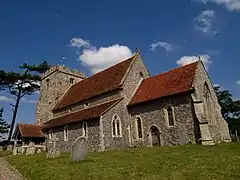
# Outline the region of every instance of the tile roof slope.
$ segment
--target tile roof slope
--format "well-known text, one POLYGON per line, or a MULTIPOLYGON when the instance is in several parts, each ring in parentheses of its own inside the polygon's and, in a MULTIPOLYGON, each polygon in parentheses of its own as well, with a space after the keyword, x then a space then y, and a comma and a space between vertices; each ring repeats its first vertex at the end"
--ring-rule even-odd
POLYGON ((22 137, 45 137, 45 136, 41 129, 41 126, 32 124, 17 124, 17 128, 18 127, 22 137))
POLYGON ((70 88, 63 97, 56 105, 52 111, 57 110, 76 103, 107 92, 118 89, 123 78, 127 70, 131 63, 135 58, 136 54, 135 55, 128 59, 119 63, 92 76, 88 78, 77 83, 70 88))
POLYGON ((119 98, 119 99, 114 100, 100 105, 89 108, 69 114, 55 118, 43 124, 43 128, 46 129, 50 128, 64 125, 72 123, 80 122, 86 120, 97 118, 99 117, 110 108, 121 100, 123 98, 119 98))
POLYGON ((133 97, 129 104, 129 106, 140 103, 167 96, 171 95, 188 91, 191 89, 193 80, 197 66, 198 62, 195 62, 188 65, 183 66, 155 76, 151 77, 148 78, 143 81, 133 97))

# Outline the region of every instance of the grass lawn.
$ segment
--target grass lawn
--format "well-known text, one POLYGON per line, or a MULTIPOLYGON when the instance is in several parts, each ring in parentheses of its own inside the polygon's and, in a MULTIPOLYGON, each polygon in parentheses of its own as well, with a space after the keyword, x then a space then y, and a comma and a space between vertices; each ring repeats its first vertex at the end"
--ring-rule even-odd
POLYGON ((3 157, 5 157, 12 154, 12 151, 4 150, 6 151, 0 151, 0 158, 3 157))
POLYGON ((171 179, 175 180, 192 179, 200 179, 204 180, 215 179, 240 179, 240 144, 232 143, 230 144, 225 144, 209 147, 197 145, 178 146, 170 147, 147 148, 133 149, 114 151, 89 153, 87 159, 78 163, 74 163, 70 161, 69 154, 62 154, 60 158, 47 160, 46 158, 46 154, 43 153, 32 156, 21 155, 8 157, 7 160, 10 164, 15 166, 24 176, 31 180, 61 180, 110 179, 119 179, 123 180, 128 179, 145 179, 149 180, 160 179, 171 179))

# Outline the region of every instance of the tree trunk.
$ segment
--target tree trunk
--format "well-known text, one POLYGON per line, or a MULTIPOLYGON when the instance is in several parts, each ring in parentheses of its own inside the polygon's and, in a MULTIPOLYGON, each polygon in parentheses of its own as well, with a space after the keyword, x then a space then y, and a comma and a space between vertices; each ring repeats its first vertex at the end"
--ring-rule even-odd
POLYGON ((12 121, 9 133, 8 140, 11 141, 11 137, 12 137, 13 130, 15 123, 18 109, 21 97, 21 90, 18 94, 16 101, 16 103, 14 109, 12 121))

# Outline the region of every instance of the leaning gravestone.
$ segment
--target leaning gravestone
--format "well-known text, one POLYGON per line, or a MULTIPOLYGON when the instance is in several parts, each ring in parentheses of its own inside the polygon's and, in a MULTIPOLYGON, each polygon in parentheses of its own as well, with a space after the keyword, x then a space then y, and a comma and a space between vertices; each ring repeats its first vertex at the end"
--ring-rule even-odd
POLYGON ((83 137, 78 138, 73 144, 72 147, 72 151, 71 158, 72 156, 72 161, 75 162, 81 161, 85 159, 87 155, 88 151, 88 144, 87 140, 83 137))

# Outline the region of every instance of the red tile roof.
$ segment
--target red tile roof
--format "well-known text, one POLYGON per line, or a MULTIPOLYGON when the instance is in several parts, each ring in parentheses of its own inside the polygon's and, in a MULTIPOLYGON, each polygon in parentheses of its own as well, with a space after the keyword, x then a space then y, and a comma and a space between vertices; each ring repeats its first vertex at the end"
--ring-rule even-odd
POLYGON ((45 137, 45 136, 41 129, 41 126, 32 124, 17 124, 17 127, 15 128, 18 128, 20 133, 22 137, 36 137, 41 138, 45 137))
POLYGON ((136 53, 135 55, 128 59, 107 69, 100 72, 88 78, 77 83, 70 88, 57 104, 52 111, 57 110, 63 108, 81 101, 86 100, 95 96, 97 96, 104 93, 115 90, 119 88, 121 84, 121 82, 132 61, 137 58, 134 58, 138 55, 136 53))
POLYGON ((52 128, 53 127, 62 126, 67 124, 79 122, 91 119, 98 118, 102 115, 110 108, 121 100, 123 98, 119 98, 119 99, 114 100, 100 105, 89 108, 69 114, 55 118, 43 124, 43 128, 46 129, 52 128))
POLYGON ((132 99, 129 104, 129 106, 140 103, 171 95, 189 91, 192 87, 193 78, 194 78, 198 62, 195 62, 188 65, 183 66, 155 76, 148 78, 144 80, 143 81, 132 99))

